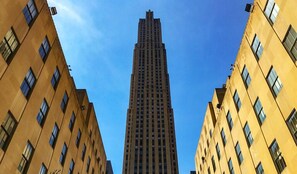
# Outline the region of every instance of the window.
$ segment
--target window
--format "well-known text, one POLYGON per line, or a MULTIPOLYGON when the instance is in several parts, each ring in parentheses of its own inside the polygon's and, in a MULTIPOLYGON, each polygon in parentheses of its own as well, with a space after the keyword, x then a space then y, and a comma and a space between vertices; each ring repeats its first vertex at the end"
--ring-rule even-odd
POLYGON ((237 90, 236 90, 233 97, 234 102, 236 106, 237 111, 239 111, 240 107, 241 107, 241 103, 237 90))
POLYGON ((227 120, 230 131, 232 130, 233 124, 232 117, 229 111, 228 112, 226 118, 227 116, 227 120))
POLYGON ((264 114, 264 110, 260 101, 259 97, 258 97, 255 102, 254 107, 255 112, 258 119, 260 125, 262 125, 266 117, 265 112, 264 114))
POLYGON ((241 74, 243 80, 246 88, 248 88, 249 84, 250 84, 251 80, 249 73, 245 65, 244 67, 241 74))
POLYGON ((28 5, 27 3, 24 9, 23 8, 23 13, 25 17, 27 24, 30 25, 33 21, 37 15, 37 12, 35 4, 33 0, 29 0, 28 5))
POLYGON ((21 160, 18 166, 18 169, 20 173, 26 173, 26 171, 29 165, 31 158, 31 157, 33 153, 33 149, 34 151, 33 147, 29 141, 28 141, 26 146, 23 152, 21 160))
POLYGON ((215 173, 216 169, 216 165, 215 162, 214 157, 213 155, 211 159, 212 163, 213 170, 215 173))
POLYGON ((47 37, 47 35, 42 42, 39 49, 39 53, 43 61, 45 61, 46 57, 47 56, 50 49, 49 43, 47 37))
POLYGON ((221 157, 219 145, 217 142, 216 147, 216 151, 218 159, 220 160, 221 157))
POLYGON ((65 161, 65 158, 67 153, 67 149, 68 149, 66 144, 64 143, 60 156, 60 159, 59 160, 61 165, 63 166, 65 161))
POLYGON ((240 166, 241 162, 242 164, 243 158, 242 154, 239 143, 237 141, 235 148, 235 152, 236 150, 237 158, 240 166))
POLYGON ((284 46, 288 52, 290 56, 294 58, 294 62, 295 61, 297 60, 297 34, 293 27, 291 26, 290 26, 286 35, 286 37, 285 37, 283 42, 284 46))
POLYGON ((38 114, 37 113, 37 118, 36 118, 38 123, 39 123, 40 126, 44 126, 43 125, 48 109, 48 105, 45 99, 44 99, 42 103, 38 114))
POLYGON ((6 117, 1 125, 0 132, 0 147, 2 150, 6 150, 11 139, 13 135, 14 131, 16 127, 16 121, 12 114, 9 111, 6 116, 6 117))
POLYGON ((54 148, 57 138, 59 131, 59 129, 56 123, 55 124, 50 137, 49 144, 52 145, 50 146, 54 148))
POLYGON ((12 56, 14 52, 17 48, 19 44, 19 43, 13 30, 13 28, 11 28, 6 34, 2 41, 0 41, 0 51, 5 61, 8 62, 10 57, 12 56))
POLYGON ((227 142, 226 137, 224 131, 223 127, 221 131, 221 136, 224 147, 226 144, 226 140, 227 142))
POLYGON ((90 165, 91 160, 89 156, 88 157, 86 171, 88 174, 90 165))
POLYGON ((78 133, 76 139, 76 147, 79 147, 79 143, 81 138, 81 130, 79 128, 78 133))
POLYGON ((84 159, 86 151, 86 145, 84 144, 83 146, 81 158, 83 162, 84 160, 84 159))
POLYGON ((270 146, 269 149, 273 160, 278 172, 281 173, 284 169, 286 166, 286 164, 284 158, 283 158, 279 148, 278 144, 275 139, 270 146))
POLYGON ((208 167, 208 174, 211 174, 210 167, 208 167))
POLYGON ((245 136, 248 146, 249 148, 253 142, 253 138, 248 124, 247 122, 244 127, 244 132, 245 136))
POLYGON ((47 169, 44 163, 42 163, 39 173, 40 174, 47 174, 47 169))
POLYGON ((294 109, 289 117, 286 122, 287 122, 287 124, 292 135, 294 140, 295 140, 295 143, 297 143, 297 113, 295 109, 294 109))
POLYGON ((66 91, 65 91, 64 95, 62 99, 61 104, 60 106, 63 112, 65 112, 67 106, 68 100, 68 95, 66 91))
POLYGON ((263 47, 258 37, 257 36, 256 34, 254 37, 254 39, 252 43, 252 50, 253 52, 256 56, 257 60, 259 60, 263 52, 263 47))
POLYGON ((60 78, 60 73, 58 68, 57 66, 51 80, 51 83, 54 89, 58 88, 57 87, 58 82, 60 78))
POLYGON ((280 91, 282 88, 282 83, 278 76, 273 67, 271 67, 271 68, 266 79, 267 79, 267 81, 270 87, 273 91, 274 96, 277 96, 280 91))
POLYGON ((31 68, 28 71, 20 88, 21 88, 22 92, 26 98, 28 98, 30 94, 30 93, 32 90, 35 83, 36 79, 31 68))
POLYGON ((264 174, 264 170, 262 165, 261 162, 257 165, 256 169, 256 173, 259 174, 264 174))
POLYGON ((234 174, 234 170, 231 158, 229 158, 228 165, 229 170, 230 174, 234 174))
POLYGON ((74 126, 75 120, 76 118, 74 113, 73 111, 70 119, 69 126, 70 131, 72 131, 74 126))
POLYGON ((73 160, 74 159, 72 159, 70 164, 68 174, 73 174, 73 172, 75 164, 73 160))
POLYGON ((278 6, 274 1, 275 0, 268 0, 268 1, 265 8, 265 14, 266 16, 272 24, 275 22, 277 16, 279 11, 279 7, 278 6))

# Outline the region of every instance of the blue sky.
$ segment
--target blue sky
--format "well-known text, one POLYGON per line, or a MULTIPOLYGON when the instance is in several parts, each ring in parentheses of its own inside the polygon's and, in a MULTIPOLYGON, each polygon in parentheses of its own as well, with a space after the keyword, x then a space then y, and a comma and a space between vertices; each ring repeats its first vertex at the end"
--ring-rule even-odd
POLYGON ((91 0, 85 1, 63 0, 48 0, 49 4, 57 7, 58 14, 53 16, 63 49, 67 62, 71 67, 77 88, 86 88, 90 99, 94 104, 106 152, 107 158, 111 160, 115 174, 120 174, 122 169, 126 116, 129 101, 130 77, 132 70, 133 51, 137 38, 138 19, 145 17, 145 12, 150 9, 154 12, 154 16, 161 19, 163 40, 166 46, 171 89, 172 104, 175 115, 175 124, 179 165, 180 174, 186 174, 195 169, 194 157, 207 104, 211 100, 214 88, 222 86, 230 72, 230 66, 234 61, 238 51, 244 29, 249 15, 244 11, 245 5, 250 1, 216 0, 131 0, 127 1, 113 0, 91 0))

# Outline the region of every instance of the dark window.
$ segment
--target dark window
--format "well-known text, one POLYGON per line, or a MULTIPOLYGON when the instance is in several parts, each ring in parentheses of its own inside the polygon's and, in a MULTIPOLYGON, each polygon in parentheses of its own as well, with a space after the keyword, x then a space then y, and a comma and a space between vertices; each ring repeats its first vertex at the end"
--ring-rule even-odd
POLYGON ((295 62, 297 59, 297 34, 293 27, 291 26, 290 26, 286 35, 286 37, 285 37, 283 42, 284 46, 285 47, 289 54, 294 60, 295 62))
POLYGON ((239 110, 241 107, 241 101, 238 94, 237 90, 236 90, 233 97, 234 102, 236 106, 237 111, 239 111, 239 110))
POLYGON ((66 144, 64 143, 60 156, 59 160, 61 165, 63 166, 64 164, 67 152, 67 148, 68 149, 66 144))
POLYGON ((224 147, 226 144, 226 140, 227 142, 226 137, 224 131, 224 129, 221 130, 221 136, 224 147))
POLYGON ((232 117, 229 111, 228 110, 227 117, 226 115, 228 124, 230 131, 231 131, 233 127, 233 124, 232 117))
POLYGON ((252 43, 252 50, 253 52, 256 56, 257 60, 259 60, 263 52, 263 47, 258 37, 257 36, 256 34, 254 37, 254 39, 252 43))
POLYGON ((261 162, 257 165, 256 169, 256 173, 259 174, 264 174, 264 170, 262 165, 261 162))
POLYGON ((86 171, 88 174, 90 165, 91 160, 89 156, 88 157, 86 171))
POLYGON ((68 98, 69 100, 67 92, 65 91, 64 95, 62 99, 61 104, 60 106, 63 112, 65 112, 68 102, 68 98))
POLYGON ((229 158, 228 165, 229 170, 230 174, 234 174, 234 170, 231 158, 229 158))
POLYGON ((208 174, 211 174, 210 167, 208 167, 208 174))
POLYGON ((20 88, 21 88, 21 90, 25 97, 28 98, 32 90, 35 83, 36 79, 31 68, 30 68, 27 73, 20 88))
POLYGON ((39 173, 40 174, 47 174, 47 170, 48 171, 44 163, 42 163, 39 173))
POLYGON ((294 109, 289 117, 286 122, 287 122, 287 124, 292 135, 295 141, 296 144, 297 142, 297 113, 295 109, 294 109))
POLYGON ((216 169, 216 165, 215 162, 214 157, 213 155, 211 159, 212 163, 213 170, 215 173, 216 169))
POLYGON ((30 25, 33 21, 37 15, 37 12, 35 4, 33 0, 29 0, 29 2, 28 2, 23 10, 23 13, 25 17, 27 24, 30 25))
POLYGON ((51 146, 52 147, 54 148, 57 138, 59 131, 59 129, 56 123, 55 122, 54 127, 51 134, 50 138, 49 143, 51 146))
POLYGON ((247 122, 244 127, 244 132, 245 136, 248 146, 249 148, 253 142, 253 138, 248 124, 247 122))
POLYGON ((18 169, 20 173, 27 173, 28 166, 29 166, 32 155, 34 150, 33 147, 29 141, 28 141, 26 146, 22 154, 22 157, 20 162, 18 166, 18 169))
POLYGON ((2 150, 6 150, 13 135, 14 131, 16 127, 16 121, 12 114, 9 111, 6 116, 6 117, 1 125, 0 132, 0 147, 2 150))
POLYGON ((73 158, 70 163, 68 174, 73 174, 73 172, 75 164, 73 160, 73 158))
POLYGON ((44 99, 42 103, 38 114, 37 113, 37 118, 36 118, 38 123, 39 123, 40 126, 43 126, 44 121, 46 117, 48 109, 48 105, 45 99, 44 99))
POLYGON ((243 160, 243 157, 239 143, 237 141, 236 147, 235 145, 235 149, 237 156, 237 157, 239 164, 241 164, 243 160))
POLYGON ((51 83, 54 89, 56 89, 58 82, 60 78, 60 73, 58 68, 57 66, 51 80, 51 83))
POLYGON ((265 113, 259 98, 257 98, 254 105, 254 109, 257 116, 258 120, 260 124, 261 125, 262 125, 266 117, 265 113))
POLYGON ((268 0, 267 5, 266 3, 265 11, 264 11, 266 16, 272 24, 275 22, 277 16, 279 11, 279 7, 278 6, 274 1, 275 0, 268 0))
POLYGON ((49 42, 48 43, 48 39, 49 38, 45 37, 41 44, 39 49, 39 53, 43 61, 45 61, 46 58, 50 49, 49 42))
POLYGON ((245 65, 244 67, 241 74, 243 80, 246 88, 248 88, 249 84, 250 84, 251 80, 249 73, 245 65))
POLYGON ((219 145, 217 142, 216 147, 216 151, 218 159, 220 160, 221 157, 219 145))
POLYGON ((286 166, 286 164, 281 152, 279 148, 278 144, 275 139, 270 146, 269 149, 273 160, 278 172, 281 173, 284 169, 286 166))
POLYGON ((83 146, 81 158, 83 162, 84 161, 86 150, 86 145, 84 144, 83 146))
POLYGON ((74 113, 73 111, 69 122, 69 127, 70 131, 72 131, 74 126, 75 120, 76 118, 74 113))
POLYGON ((79 145, 81 137, 81 130, 79 128, 78 133, 76 139, 76 147, 79 147, 79 145))
POLYGON ((6 34, 2 41, 0 41, 0 51, 5 61, 7 62, 11 61, 9 59, 13 54, 14 52, 17 48, 19 44, 19 43, 13 30, 13 28, 11 28, 6 34))
POLYGON ((271 67, 271 68, 266 79, 267 79, 267 81, 270 87, 273 91, 274 96, 277 96, 278 94, 282 88, 282 86, 283 86, 281 81, 278 76, 273 67, 271 67))

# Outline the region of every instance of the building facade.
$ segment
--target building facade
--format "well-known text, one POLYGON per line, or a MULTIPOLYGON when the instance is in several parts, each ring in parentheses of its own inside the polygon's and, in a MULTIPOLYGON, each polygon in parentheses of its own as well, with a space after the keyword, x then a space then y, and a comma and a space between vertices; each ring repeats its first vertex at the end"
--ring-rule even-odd
POLYGON ((0 107, 0 169, 1 173, 36 173, 43 174, 48 173, 52 174, 73 173, 96 173, 105 174, 106 169, 106 156, 93 104, 89 102, 86 90, 80 89, 76 89, 73 79, 70 74, 59 40, 48 5, 46 0, 1 0, 0 13, 0 107))
POLYGON ((131 78, 130 96, 129 107, 127 112, 126 131, 123 165, 123 174, 139 174, 143 173, 158 174, 178 174, 178 166, 176 146, 173 110, 171 104, 169 77, 167 67, 167 62, 165 46, 162 42, 160 19, 155 19, 152 11, 147 11, 145 19, 140 19, 138 27, 138 41, 135 45, 133 63, 133 68, 131 78))
POLYGON ((235 63, 232 66, 232 74, 228 78, 224 86, 215 90, 212 100, 207 107, 195 157, 196 174, 225 173, 237 174, 242 173, 255 173, 259 174, 266 173, 272 174, 283 173, 297 173, 296 161, 297 159, 297 115, 296 111, 297 105, 296 99, 297 95, 297 70, 296 66, 297 54, 297 12, 295 8, 297 5, 297 1, 293 0, 255 0, 246 27, 235 63))

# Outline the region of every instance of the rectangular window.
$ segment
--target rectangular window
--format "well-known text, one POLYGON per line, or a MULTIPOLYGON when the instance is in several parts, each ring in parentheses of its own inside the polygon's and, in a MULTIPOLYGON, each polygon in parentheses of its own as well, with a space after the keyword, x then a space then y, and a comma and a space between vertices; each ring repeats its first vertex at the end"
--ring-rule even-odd
POLYGON ((74 113, 73 111, 69 122, 69 127, 70 131, 72 131, 74 126, 75 120, 76 118, 74 113))
POLYGON ((263 52, 263 47, 258 37, 256 36, 258 35, 255 35, 252 43, 252 50, 255 55, 256 55, 257 60, 259 60, 263 52))
POLYGON ((250 84, 251 80, 249 73, 245 65, 244 67, 241 74, 243 80, 246 88, 248 88, 249 84, 250 84))
POLYGON ((59 161, 62 166, 64 165, 65 160, 67 152, 68 149, 66 144, 64 143, 60 156, 59 161))
POLYGON ((218 159, 219 161, 221 157, 220 150, 218 143, 216 145, 216 151, 218 159))
POLYGON ((278 144, 275 139, 270 146, 269 149, 273 160, 278 172, 281 173, 284 169, 286 166, 286 164, 281 152, 279 148, 278 144))
POLYGON ((47 36, 46 36, 42 42, 39 49, 39 53, 43 61, 45 61, 46 57, 47 56, 50 49, 50 48, 47 36))
POLYGON ((57 138, 59 131, 58 125, 55 123, 55 124, 50 137, 49 144, 52 145, 50 146, 54 148, 57 138))
POLYGON ((229 170, 230 174, 234 174, 234 170, 231 158, 229 158, 228 165, 229 170))
POLYGON ((259 174, 264 174, 264 170, 262 165, 261 162, 257 165, 256 169, 256 173, 259 174))
POLYGON ((281 91, 282 87, 283 86, 281 81, 278 76, 273 67, 272 66, 266 78, 266 79, 268 83, 268 84, 273 91, 274 96, 277 96, 280 91, 281 91))
POLYGON ((33 152, 34 148, 33 150, 33 147, 29 141, 28 141, 26 146, 22 154, 22 157, 20 162, 18 166, 18 169, 20 173, 26 173, 31 159, 33 152))
POLYGON ((38 114, 37 113, 37 118, 36 118, 38 123, 39 123, 40 126, 43 126, 44 121, 46 117, 48 109, 48 105, 46 100, 44 99, 42 103, 38 114))
POLYGON ((47 169, 44 163, 42 163, 39 173, 40 174, 47 174, 47 169))
POLYGON ((75 162, 72 160, 74 159, 72 159, 70 164, 68 174, 73 174, 74 166, 75 166, 75 162))
POLYGON ((65 112, 67 106, 68 100, 68 95, 66 91, 65 91, 64 95, 62 99, 61 104, 60 106, 63 112, 65 112))
POLYGON ((232 116, 231 115, 229 111, 228 110, 227 116, 226 116, 228 124, 230 131, 232 130, 233 126, 232 116))
POLYGON ((84 159, 86 151, 86 145, 84 144, 83 146, 81 158, 83 162, 84 160, 84 159))
POLYGON ((226 144, 226 140, 227 142, 226 137, 224 131, 223 127, 221 131, 221 136, 224 147, 226 144))
POLYGON ((29 2, 28 2, 23 10, 23 13, 25 17, 26 21, 28 25, 32 25, 31 24, 37 15, 37 12, 35 4, 33 0, 29 0, 29 2))
POLYGON ((79 128, 78 133, 76 139, 76 147, 79 147, 79 145, 81 137, 81 130, 79 128))
POLYGON ((244 127, 244 132, 245 136, 248 146, 249 148, 253 142, 253 138, 248 124, 247 122, 244 127))
POLYGON ((0 132, 0 148, 5 151, 8 146, 17 125, 17 123, 15 119, 11 113, 9 111, 6 116, 6 117, 1 125, 0 132))
POLYGON ((240 166, 241 162, 242 164, 243 158, 243 157, 239 143, 237 141, 235 148, 235 152, 236 150, 237 158, 240 166))
POLYGON ((266 118, 266 116, 264 110, 260 101, 259 97, 257 97, 257 98, 254 105, 254 109, 258 120, 260 125, 262 125, 264 121, 266 118))
POLYGON ((58 82, 60 78, 60 73, 58 68, 57 66, 51 80, 51 83, 54 89, 58 88, 57 87, 58 82))
POLYGON ((13 54, 16 50, 19 44, 19 43, 12 27, 6 34, 2 41, 0 41, 0 51, 5 61, 7 62, 11 61, 9 59, 13 54))
POLYGON ((294 140, 295 140, 295 143, 297 143, 297 113, 295 109, 294 109, 287 120, 288 121, 286 121, 290 131, 292 135, 294 140))
POLYGON ((236 106, 237 111, 239 111, 241 107, 241 101, 238 94, 237 90, 236 90, 233 97, 234 102, 236 106))
POLYGON ((268 0, 267 5, 266 3, 265 11, 264 11, 266 16, 273 25, 279 12, 279 8, 277 4, 273 1, 275 0, 268 0))
POLYGON ((20 87, 22 92, 26 98, 28 98, 34 86, 36 79, 34 74, 33 73, 32 69, 30 68, 27 73, 22 83, 21 87, 20 87))
POLYGON ((211 159, 212 163, 213 170, 215 173, 216 169, 216 165, 215 162, 214 157, 213 155, 211 159))
POLYGON ((284 46, 288 52, 289 54, 294 60, 295 62, 297 59, 297 34, 293 27, 291 26, 290 26, 285 37, 283 42, 284 46))
POLYGON ((88 157, 86 171, 88 174, 90 165, 91 160, 89 156, 88 157))

